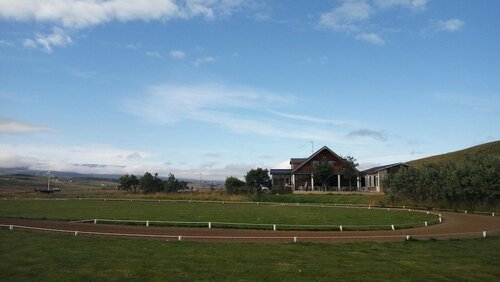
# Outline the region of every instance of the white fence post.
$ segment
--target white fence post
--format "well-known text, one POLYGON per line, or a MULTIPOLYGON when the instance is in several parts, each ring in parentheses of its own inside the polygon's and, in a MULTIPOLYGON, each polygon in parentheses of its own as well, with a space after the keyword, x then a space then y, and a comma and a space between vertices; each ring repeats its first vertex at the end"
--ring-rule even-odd
POLYGON ((406 239, 407 241, 410 240, 410 235, 406 235, 406 239))
POLYGON ((208 222, 208 228, 211 229, 211 222, 208 222))
POLYGON ((294 243, 298 242, 297 241, 297 237, 294 237, 293 240, 294 243))
POLYGON ((370 210, 371 209, 371 205, 369 205, 368 209, 370 210))
POLYGON ((146 221, 146 227, 149 227, 149 221, 146 221))
POLYGON ((427 227, 428 226, 428 222, 426 221, 425 220, 424 225, 427 227))
POLYGON ((276 224, 273 224, 273 231, 276 231, 276 224))
POLYGON ((74 234, 74 236, 77 236, 78 235, 78 231, 75 231, 74 234))
POLYGON ((94 219, 94 224, 97 224, 97 219, 94 219))
POLYGON ((393 225, 391 225, 392 230, 394 231, 395 230, 395 226, 393 225))
POLYGON ((182 241, 182 236, 178 236, 178 241, 182 241))
POLYGON ((9 225, 9 230, 13 230, 14 228, 14 226, 13 225, 9 225))
POLYGON ((493 211, 492 216, 495 216, 495 213, 493 211))
POLYGON ((339 228, 342 233, 343 229, 342 225, 339 226, 339 227, 339 228))
POLYGON ((467 214, 467 210, 465 210, 464 213, 467 214))
POLYGON ((486 231, 483 231, 482 236, 483 234, 483 238, 486 238, 486 231))

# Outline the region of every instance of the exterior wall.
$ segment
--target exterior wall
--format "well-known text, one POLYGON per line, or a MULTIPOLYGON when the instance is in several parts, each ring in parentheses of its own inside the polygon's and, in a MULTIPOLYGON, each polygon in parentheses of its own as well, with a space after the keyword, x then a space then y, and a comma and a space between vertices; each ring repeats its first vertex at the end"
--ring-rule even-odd
MULTIPOLYGON (((315 169, 315 162, 332 161, 334 162, 334 165, 332 171, 337 172, 335 171, 340 171, 342 168, 342 160, 336 156, 331 154, 331 153, 326 150, 323 150, 307 163, 300 168, 296 173, 304 173, 309 174, 314 173, 315 169)), ((291 169, 296 169, 296 167, 294 168, 291 169)))
POLYGON ((291 175, 281 174, 275 174, 273 175, 272 176, 272 186, 275 187, 283 188, 289 185, 291 185, 291 175))

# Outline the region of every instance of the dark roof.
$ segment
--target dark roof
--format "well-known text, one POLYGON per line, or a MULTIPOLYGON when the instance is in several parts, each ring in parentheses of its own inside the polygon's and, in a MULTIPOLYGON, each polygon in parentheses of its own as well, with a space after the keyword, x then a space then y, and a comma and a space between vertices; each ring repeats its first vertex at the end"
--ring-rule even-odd
POLYGON ((366 173, 371 173, 376 172, 393 167, 397 166, 402 165, 409 167, 409 165, 399 162, 401 163, 396 163, 388 165, 379 166, 370 168, 363 171, 361 172, 366 173))
POLYGON ((287 175, 291 174, 291 169, 270 169, 270 173, 271 175, 276 174, 289 174, 287 175))
MULTIPOLYGON (((308 162, 321 152, 321 151, 326 150, 343 161, 345 161, 345 159, 338 155, 329 148, 326 146, 324 146, 321 148, 313 154, 308 158, 303 161, 298 167, 293 170, 293 171, 297 171, 308 162)), ((354 169, 357 171, 358 171, 356 168, 354 169)))

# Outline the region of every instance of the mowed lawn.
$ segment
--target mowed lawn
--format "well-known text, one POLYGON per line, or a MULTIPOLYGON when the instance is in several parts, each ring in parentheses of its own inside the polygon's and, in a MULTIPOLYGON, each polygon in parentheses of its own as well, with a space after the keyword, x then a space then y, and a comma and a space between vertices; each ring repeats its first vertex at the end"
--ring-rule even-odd
POLYGON ((244 223, 273 224, 308 225, 342 225, 346 226, 359 225, 383 225, 387 226, 393 224, 400 225, 417 224, 422 225, 424 221, 437 220, 435 215, 418 212, 414 212, 380 209, 333 207, 285 205, 278 204, 272 205, 267 204, 245 203, 175 202, 162 202, 83 200, 0 200, 0 217, 9 217, 64 220, 103 219, 122 219, 197 222, 221 222, 244 223))
POLYGON ((272 244, 240 243, 205 243, 81 236, 75 236, 0 229, 0 273, 3 281, 198 281, 401 281, 497 281, 500 276, 500 264, 498 257, 500 237, 471 240, 435 241, 413 241, 389 243, 310 244, 306 243, 272 244))

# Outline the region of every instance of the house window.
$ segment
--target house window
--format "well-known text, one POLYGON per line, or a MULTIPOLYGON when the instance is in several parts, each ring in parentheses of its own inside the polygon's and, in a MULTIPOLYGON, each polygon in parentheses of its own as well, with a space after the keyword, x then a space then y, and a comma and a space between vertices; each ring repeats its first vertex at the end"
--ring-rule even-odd
POLYGON ((319 166, 319 161, 313 161, 313 166, 319 166))
POLYGON ((328 161, 328 163, 330 166, 334 166, 335 165, 335 161, 328 161))

